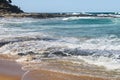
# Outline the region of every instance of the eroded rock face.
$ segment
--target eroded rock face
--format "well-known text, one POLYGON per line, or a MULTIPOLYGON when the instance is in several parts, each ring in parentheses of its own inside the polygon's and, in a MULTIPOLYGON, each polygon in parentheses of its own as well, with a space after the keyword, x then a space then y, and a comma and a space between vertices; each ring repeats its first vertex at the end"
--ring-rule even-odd
POLYGON ((4 14, 17 13, 23 13, 23 12, 20 8, 16 6, 11 4, 12 3, 6 0, 0 0, 0 14, 4 14))

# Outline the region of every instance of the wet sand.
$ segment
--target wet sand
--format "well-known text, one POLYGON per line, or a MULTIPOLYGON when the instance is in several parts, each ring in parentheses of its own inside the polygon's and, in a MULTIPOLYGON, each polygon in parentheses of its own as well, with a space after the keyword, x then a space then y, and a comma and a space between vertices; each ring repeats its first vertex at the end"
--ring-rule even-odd
POLYGON ((28 78, 29 76, 30 79, 28 80, 108 80, 106 79, 98 78, 94 77, 84 76, 79 76, 75 75, 67 74, 56 72, 44 70, 38 70, 30 72, 29 73, 26 78, 28 78), (30 77, 31 75, 33 77, 31 78, 30 77))
POLYGON ((4 74, 0 74, 0 80, 21 80, 19 76, 15 76, 4 74))
POLYGON ((21 65, 17 64, 15 61, 1 60, 0 61, 0 80, 21 80, 21 76, 23 75, 25 71, 24 72, 21 68, 21 65))
POLYGON ((62 73, 58 72, 56 72, 45 70, 38 69, 38 70, 27 71, 23 71, 21 67, 22 67, 22 66, 14 61, 6 60, 1 60, 0 58, 0 80, 108 80, 106 79, 93 77, 87 76, 80 76, 69 74, 62 73))

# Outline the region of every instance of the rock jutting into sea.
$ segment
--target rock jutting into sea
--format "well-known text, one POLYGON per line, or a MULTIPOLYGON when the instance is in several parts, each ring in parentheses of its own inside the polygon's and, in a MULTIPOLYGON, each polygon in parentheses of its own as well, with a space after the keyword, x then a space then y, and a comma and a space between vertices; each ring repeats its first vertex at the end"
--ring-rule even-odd
POLYGON ((11 4, 12 1, 10 0, 6 1, 8 0, 0 0, 0 14, 1 16, 5 14, 18 13, 23 13, 23 12, 18 6, 14 5, 11 4))
POLYGON ((18 6, 11 4, 13 2, 10 0, 0 0, 0 17, 15 17, 20 18, 18 17, 23 18, 23 17, 34 18, 49 18, 64 17, 117 17, 113 15, 101 15, 103 16, 99 15, 94 15, 96 14, 92 15, 94 14, 90 15, 92 14, 79 13, 75 14, 76 13, 68 13, 70 12, 66 13, 27 13, 20 9, 18 6))

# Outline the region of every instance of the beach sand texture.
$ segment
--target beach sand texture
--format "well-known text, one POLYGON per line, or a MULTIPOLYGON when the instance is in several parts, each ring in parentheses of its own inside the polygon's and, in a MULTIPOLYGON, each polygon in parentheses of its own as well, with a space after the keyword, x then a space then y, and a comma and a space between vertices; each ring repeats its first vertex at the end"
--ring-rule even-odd
POLYGON ((28 70, 29 73, 25 75, 25 74, 27 71, 23 71, 21 68, 22 66, 13 61, 4 60, 0 60, 0 80, 108 80, 106 79, 98 78, 94 77, 84 76, 77 76, 75 75, 62 73, 56 72, 45 70, 40 70, 42 69, 37 70, 33 70, 29 72, 28 70), (25 76, 23 77, 24 74, 25 76))

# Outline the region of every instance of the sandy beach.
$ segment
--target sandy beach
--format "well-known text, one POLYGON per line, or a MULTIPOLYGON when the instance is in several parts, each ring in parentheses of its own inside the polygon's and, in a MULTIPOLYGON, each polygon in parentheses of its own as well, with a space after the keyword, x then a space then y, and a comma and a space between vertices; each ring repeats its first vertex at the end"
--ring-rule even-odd
POLYGON ((108 80, 106 79, 93 77, 87 76, 80 76, 69 74, 62 73, 58 72, 56 72, 45 70, 37 69, 39 70, 34 70, 34 69, 31 71, 23 71, 21 67, 22 67, 22 66, 14 61, 1 59, 0 62, 0 80, 108 80))

